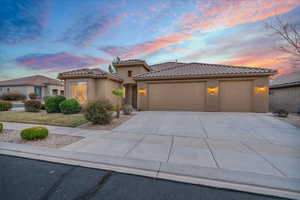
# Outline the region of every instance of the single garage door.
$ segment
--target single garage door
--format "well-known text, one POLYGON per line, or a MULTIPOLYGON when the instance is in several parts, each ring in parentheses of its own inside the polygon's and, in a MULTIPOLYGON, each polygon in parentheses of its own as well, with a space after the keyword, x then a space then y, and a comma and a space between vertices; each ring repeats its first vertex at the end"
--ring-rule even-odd
POLYGON ((251 112, 252 110, 252 98, 253 94, 252 85, 252 81, 224 81, 220 82, 220 111, 225 112, 251 112))
POLYGON ((200 82, 186 83, 180 82, 182 83, 157 83, 149 84, 149 110, 167 110, 188 111, 205 111, 205 82, 200 82))

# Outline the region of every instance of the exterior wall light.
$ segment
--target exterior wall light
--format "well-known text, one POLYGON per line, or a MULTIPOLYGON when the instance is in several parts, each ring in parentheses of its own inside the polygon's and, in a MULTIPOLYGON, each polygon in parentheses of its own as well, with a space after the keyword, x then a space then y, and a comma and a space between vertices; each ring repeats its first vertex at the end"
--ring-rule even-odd
POLYGON ((143 95, 146 95, 146 89, 139 89, 138 93, 139 91, 139 94, 143 95))
POLYGON ((207 93, 211 95, 217 95, 219 91, 219 88, 217 87, 213 88, 207 88, 207 93))
POLYGON ((256 94, 263 94, 267 93, 268 89, 267 87, 256 87, 255 90, 256 94))

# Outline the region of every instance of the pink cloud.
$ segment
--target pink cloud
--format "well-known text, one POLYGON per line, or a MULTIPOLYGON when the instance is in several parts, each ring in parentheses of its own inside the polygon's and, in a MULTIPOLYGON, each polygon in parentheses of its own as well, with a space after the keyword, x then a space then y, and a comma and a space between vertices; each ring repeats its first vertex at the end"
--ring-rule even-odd
POLYGON ((199 30, 204 32, 208 32, 220 29, 229 28, 241 24, 263 20, 269 17, 291 11, 292 10, 300 5, 300 0, 286 0, 282 1, 274 0, 263 0, 240 1, 218 0, 213 0, 206 3, 201 2, 198 6, 198 11, 194 13, 190 13, 183 17, 181 23, 183 28, 194 30, 199 30))
POLYGON ((28 67, 32 69, 43 70, 62 70, 75 68, 86 67, 90 67, 98 65, 105 64, 109 63, 110 61, 96 57, 88 56, 78 56, 63 52, 59 53, 49 54, 32 54, 25 56, 20 57, 16 59, 16 62, 21 65, 28 67))
POLYGON ((185 32, 181 31, 183 32, 175 32, 159 37, 155 40, 147 41, 143 43, 127 47, 111 47, 101 48, 100 50, 104 51, 112 56, 119 56, 126 59, 134 58, 144 56, 155 52, 163 48, 176 44, 183 42, 183 41, 193 39, 193 37, 191 33, 185 32))

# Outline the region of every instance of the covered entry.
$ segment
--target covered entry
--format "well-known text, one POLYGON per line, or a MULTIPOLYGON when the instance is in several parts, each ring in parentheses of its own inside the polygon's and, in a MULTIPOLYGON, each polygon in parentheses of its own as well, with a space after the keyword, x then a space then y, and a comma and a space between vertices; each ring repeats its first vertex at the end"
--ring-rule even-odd
POLYGON ((251 81, 220 81, 220 111, 225 112, 251 112, 252 110, 253 85, 253 82, 251 81))
POLYGON ((205 82, 167 82, 165 83, 152 83, 148 85, 149 92, 148 96, 149 104, 149 110, 160 110, 195 111, 205 111, 205 90, 206 86, 205 82))

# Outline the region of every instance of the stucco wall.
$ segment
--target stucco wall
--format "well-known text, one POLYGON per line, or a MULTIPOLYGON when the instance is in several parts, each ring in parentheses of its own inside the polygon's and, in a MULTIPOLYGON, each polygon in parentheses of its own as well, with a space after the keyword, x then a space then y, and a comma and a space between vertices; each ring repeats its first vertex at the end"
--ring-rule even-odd
POLYGON ((290 112, 296 112, 299 108, 300 110, 300 86, 294 86, 294 87, 271 89, 270 90, 270 110, 273 111, 277 109, 284 109, 290 112))
POLYGON ((135 66, 121 66, 117 67, 117 72, 121 77, 124 81, 123 84, 127 84, 129 83, 133 84, 137 83, 132 79, 134 78, 132 78, 134 75, 144 73, 148 71, 141 65, 137 65, 135 66), (132 76, 132 77, 129 77, 128 76, 128 71, 132 71, 132 76))
POLYGON ((27 96, 27 98, 29 94, 34 92, 34 87, 32 86, 10 86, 10 87, 0 87, 1 88, 0 91, 0 95, 4 93, 8 92, 7 89, 9 88, 9 93, 10 92, 18 92, 23 94, 27 96))
POLYGON ((105 99, 111 101, 114 105, 117 103, 117 99, 119 99, 114 95, 112 94, 112 90, 121 88, 121 84, 118 82, 112 80, 106 79, 101 79, 85 78, 83 79, 67 79, 65 82, 65 87, 66 89, 65 94, 67 98, 71 98, 71 84, 75 82, 86 82, 87 84, 87 99, 88 101, 99 100, 103 100, 105 99))
MULTIPOLYGON (((165 83, 188 82, 193 82, 198 81, 199 83, 204 81, 206 83, 205 94, 205 111, 220 111, 220 91, 215 95, 207 94, 207 88, 220 88, 220 82, 225 81, 236 81, 237 84, 239 84, 239 81, 251 81, 252 90, 248 90, 251 96, 251 112, 268 112, 269 97, 268 92, 257 94, 255 91, 255 87, 268 87, 268 77, 242 77, 240 78, 226 78, 204 79, 197 79, 175 80, 167 80, 145 81, 138 81, 137 84, 138 90, 146 89, 146 94, 142 94, 138 93, 138 109, 143 110, 149 110, 149 84, 154 83, 160 82, 165 83)), ((175 97, 180 95, 180 91, 176 91, 175 97)), ((192 95, 184 98, 194 98, 192 95)), ((239 98, 237 95, 231 98, 239 98)), ((239 92, 241 93, 244 91, 239 92)))
POLYGON ((109 100, 113 105, 118 105, 116 104, 121 103, 121 99, 115 95, 112 94, 112 90, 120 89, 121 88, 121 84, 118 82, 106 79, 105 82, 106 82, 105 87, 105 99, 109 100))

